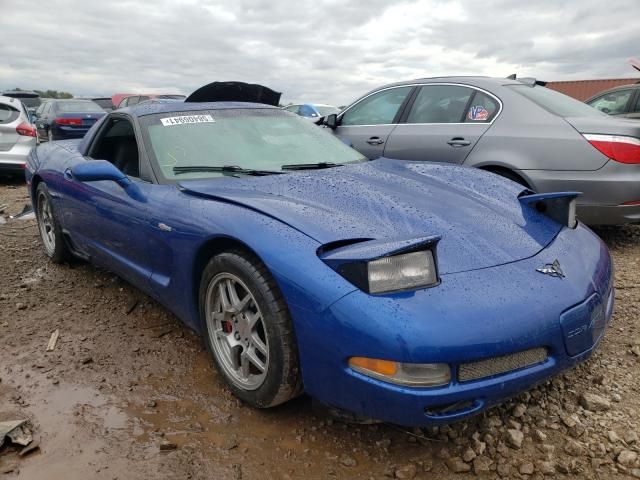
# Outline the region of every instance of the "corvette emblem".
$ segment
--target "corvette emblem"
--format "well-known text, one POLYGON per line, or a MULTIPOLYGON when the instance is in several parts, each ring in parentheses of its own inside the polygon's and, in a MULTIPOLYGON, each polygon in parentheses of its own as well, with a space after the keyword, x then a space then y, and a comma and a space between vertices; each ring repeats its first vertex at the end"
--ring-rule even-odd
POLYGON ((562 269, 561 269, 559 261, 556 259, 552 264, 546 264, 542 267, 536 269, 538 272, 552 276, 553 277, 562 278, 566 277, 562 269))

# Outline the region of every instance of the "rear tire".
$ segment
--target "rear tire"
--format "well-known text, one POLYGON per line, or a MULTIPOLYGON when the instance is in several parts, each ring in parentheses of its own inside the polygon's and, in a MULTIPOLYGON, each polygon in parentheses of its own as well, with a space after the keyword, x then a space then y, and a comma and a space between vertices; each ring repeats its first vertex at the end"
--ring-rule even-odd
POLYGON ((216 367, 236 397, 255 407, 264 408, 275 406, 293 398, 301 393, 302 386, 297 347, 288 308, 275 282, 264 265, 255 256, 239 251, 228 251, 211 258, 202 275, 199 293, 200 312, 206 344, 213 357, 216 367))
POLYGON ((61 228, 54 211, 52 202, 45 182, 40 182, 36 190, 36 217, 41 240, 46 254, 55 263, 62 263, 70 259, 71 255, 64 238, 61 228))
POLYGON ((508 179, 521 185, 527 188, 530 188, 526 181, 521 177, 517 174, 507 169, 491 169, 490 172, 508 179))

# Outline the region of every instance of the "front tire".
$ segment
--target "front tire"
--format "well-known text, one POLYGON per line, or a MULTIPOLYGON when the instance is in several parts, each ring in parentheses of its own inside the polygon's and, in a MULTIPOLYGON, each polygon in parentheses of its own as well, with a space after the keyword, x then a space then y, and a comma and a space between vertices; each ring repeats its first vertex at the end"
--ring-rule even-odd
POLYGON ((51 259, 55 263, 62 263, 70 258, 70 253, 64 239, 62 230, 56 218, 51 199, 46 183, 40 182, 36 190, 36 217, 41 239, 45 252, 51 259))
POLYGON ((275 282, 263 264, 256 257, 243 252, 231 251, 222 253, 211 258, 203 273, 199 294, 200 311, 205 333, 205 341, 217 368, 234 394, 243 401, 257 408, 266 408, 280 404, 298 395, 302 389, 297 347, 287 306, 275 282))

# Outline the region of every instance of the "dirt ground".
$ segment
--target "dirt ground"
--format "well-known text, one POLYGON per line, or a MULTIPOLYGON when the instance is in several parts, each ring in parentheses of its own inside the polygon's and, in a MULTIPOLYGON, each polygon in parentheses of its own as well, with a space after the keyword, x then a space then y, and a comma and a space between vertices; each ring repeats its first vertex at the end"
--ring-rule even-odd
MULTIPOLYGON (((282 479, 459 478, 478 476, 482 478, 640 478, 640 354, 639 301, 640 227, 609 228, 598 231, 613 252, 616 268, 616 314, 599 349, 589 361, 546 384, 480 416, 448 427, 409 431, 392 425, 345 425, 313 407, 311 399, 305 396, 273 410, 260 411, 244 406, 229 393, 214 370, 200 340, 164 308, 112 274, 87 264, 55 265, 47 260, 39 242, 35 220, 0 220, 0 420, 30 418, 40 449, 21 458, 13 446, 0 451, 0 478, 49 480, 102 479, 282 479), (56 329, 61 333, 54 352, 46 352, 47 341, 56 329)), ((25 185, 18 180, 0 179, 0 204, 9 204, 3 216, 18 213, 28 201, 25 185)))

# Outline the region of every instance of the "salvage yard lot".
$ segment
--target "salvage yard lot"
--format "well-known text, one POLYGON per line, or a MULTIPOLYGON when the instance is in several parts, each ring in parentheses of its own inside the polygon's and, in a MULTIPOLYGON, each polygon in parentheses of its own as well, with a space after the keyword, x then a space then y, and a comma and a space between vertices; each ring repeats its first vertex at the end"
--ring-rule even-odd
MULTIPOLYGON (((391 425, 346 425, 313 408, 307 396, 270 411, 257 411, 242 404, 225 388, 200 340, 161 306, 110 273, 86 264, 54 265, 43 254, 34 220, 10 221, 0 227, 0 421, 28 417, 40 439, 40 450, 22 459, 10 451, 0 455, 0 472, 10 472, 4 478, 50 479, 201 478, 432 478, 458 478, 475 474, 488 478, 540 478, 544 475, 568 476, 578 474, 586 478, 640 478, 640 375, 640 329, 637 322, 640 311, 640 227, 632 226, 597 230, 613 253, 616 270, 616 311, 603 343, 589 362, 479 417, 447 427, 410 431, 391 425), (46 352, 47 341, 56 329, 61 333, 54 352, 46 352)), ((1 180, 0 204, 9 204, 5 215, 18 213, 29 198, 22 182, 1 180)))

